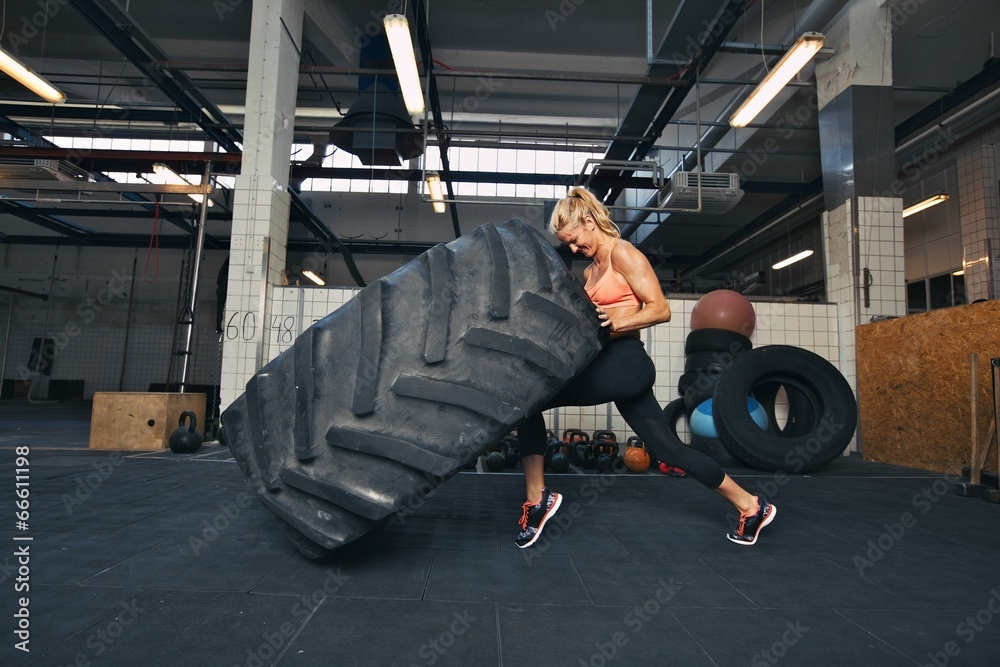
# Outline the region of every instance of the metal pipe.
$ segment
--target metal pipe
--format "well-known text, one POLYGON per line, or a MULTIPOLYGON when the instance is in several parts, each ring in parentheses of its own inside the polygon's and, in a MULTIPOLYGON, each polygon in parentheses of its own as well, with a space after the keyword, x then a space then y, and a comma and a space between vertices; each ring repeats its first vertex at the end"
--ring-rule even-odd
POLYGON ((11 292, 8 307, 8 314, 5 329, 5 335, 2 359, 0 362, 0 382, 5 375, 6 363, 8 352, 10 326, 12 317, 14 294, 11 292))
POLYGON ((947 126, 964 117, 974 110, 990 101, 1000 95, 1000 87, 990 93, 985 95, 978 100, 952 113, 945 118, 941 119, 934 125, 928 128, 916 136, 898 145, 895 150, 897 154, 918 143, 936 132, 945 129, 947 126))
MULTIPOLYGON (((846 5, 846 0, 817 0, 805 10, 798 26, 789 31, 781 41, 789 42, 796 38, 796 29, 803 31, 822 28, 846 5)), ((713 152, 715 147, 728 133, 730 129, 728 118, 749 92, 753 86, 744 82, 742 89, 736 92, 714 122, 704 124, 711 125, 699 142, 699 147, 707 152, 713 152)), ((641 213, 622 226, 622 237, 628 237, 638 229, 640 223, 649 216, 641 213)), ((689 151, 668 175, 668 179, 678 171, 684 170, 693 156, 694 151, 689 151)), ((765 69, 762 64, 756 68, 752 78, 759 78, 765 69)), ((654 193, 645 203, 647 207, 652 205, 657 201, 658 193, 654 193)))
POLYGON ((784 213, 752 233, 745 238, 740 240, 728 248, 716 254, 715 256, 684 272, 680 277, 685 277, 696 273, 729 254, 754 238, 784 221, 788 218, 822 201, 823 197, 823 193, 818 193, 804 201, 794 208, 784 213))
POLYGON ((119 393, 123 391, 127 362, 128 345, 129 341, 132 310, 136 285, 137 252, 135 252, 133 260, 132 277, 127 310, 125 332, 122 354, 122 362, 118 388, 119 393))
MULTIPOLYGON (((208 204, 207 190, 202 200, 199 218, 195 250, 191 272, 191 281, 189 297, 190 317, 186 327, 181 376, 179 389, 180 393, 185 393, 187 377, 190 363, 192 340, 194 329, 199 274, 205 235, 205 228, 208 204)), ((201 185, 204 187, 208 186, 212 169, 212 162, 206 162, 201 185)))

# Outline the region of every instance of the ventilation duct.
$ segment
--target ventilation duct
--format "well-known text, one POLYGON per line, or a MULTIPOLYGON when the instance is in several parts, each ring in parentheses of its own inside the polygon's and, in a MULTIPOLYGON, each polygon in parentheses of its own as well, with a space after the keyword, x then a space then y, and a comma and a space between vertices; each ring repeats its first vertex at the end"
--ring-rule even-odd
POLYGON ((357 156, 364 165, 399 166, 405 161, 419 156, 424 152, 423 134, 413 124, 400 95, 381 84, 377 83, 370 86, 360 94, 345 116, 330 132, 330 141, 337 147, 357 156))
POLYGON ((699 182, 700 180, 701 213, 712 214, 721 214, 731 211, 741 199, 744 193, 740 186, 738 173, 676 172, 670 178, 660 202, 662 208, 698 210, 699 200, 699 182))
POLYGON ((70 162, 59 160, 20 158, 0 158, 0 179, 89 182, 92 176, 86 171, 70 162))

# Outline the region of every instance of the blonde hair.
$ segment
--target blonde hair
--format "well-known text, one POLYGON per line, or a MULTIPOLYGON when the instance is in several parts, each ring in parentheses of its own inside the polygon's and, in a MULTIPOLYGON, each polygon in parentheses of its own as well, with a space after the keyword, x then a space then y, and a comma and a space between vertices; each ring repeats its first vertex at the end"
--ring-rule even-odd
POLYGON ((593 219, 600 230, 607 235, 617 238, 622 238, 618 227, 610 218, 608 210, 597 198, 593 193, 582 187, 574 187, 568 193, 566 197, 557 202, 550 219, 548 227, 549 232, 554 235, 565 228, 572 228, 583 224, 587 215, 593 219))

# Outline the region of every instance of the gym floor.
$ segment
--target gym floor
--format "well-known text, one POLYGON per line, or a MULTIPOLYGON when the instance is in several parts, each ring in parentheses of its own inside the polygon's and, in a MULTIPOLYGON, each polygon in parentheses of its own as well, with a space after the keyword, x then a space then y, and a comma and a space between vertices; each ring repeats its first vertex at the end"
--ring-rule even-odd
POLYGON ((523 490, 520 474, 463 472, 389 523, 370 546, 314 562, 299 555, 249 490, 227 449, 208 443, 196 454, 151 453, 125 454, 87 450, 89 403, 35 406, 6 400, 0 404, 0 454, 7 474, 0 486, 7 546, 0 552, 2 665, 282 665, 600 666, 605 665, 996 665, 1000 649, 1000 506, 954 495, 952 477, 847 457, 811 476, 788 476, 736 469, 729 472, 748 489, 771 497, 780 512, 753 548, 733 545, 723 537, 735 518, 725 502, 693 481, 656 474, 571 474, 548 477, 549 485, 565 496, 563 507, 535 548, 520 551, 513 543, 523 490), (29 447, 30 507, 26 531, 16 529, 16 447, 29 447))

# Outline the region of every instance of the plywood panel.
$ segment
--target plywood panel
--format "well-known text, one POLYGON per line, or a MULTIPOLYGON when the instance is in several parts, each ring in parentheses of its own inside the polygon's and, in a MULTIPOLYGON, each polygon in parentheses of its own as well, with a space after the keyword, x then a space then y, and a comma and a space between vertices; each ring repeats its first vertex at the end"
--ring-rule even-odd
POLYGON ((177 429, 181 413, 188 409, 196 414, 198 431, 203 432, 206 404, 206 394, 185 393, 129 392, 95 392, 93 401, 89 447, 96 449, 151 451, 169 448, 169 437, 177 429))
MULTIPOLYGON (((858 391, 863 456, 868 459, 956 474, 970 461, 971 407, 970 352, 979 355, 979 426, 981 437, 985 437, 992 413, 990 357, 1000 357, 1000 301, 990 301, 857 326, 858 391)), ((995 452, 990 460, 996 462, 995 452)))

